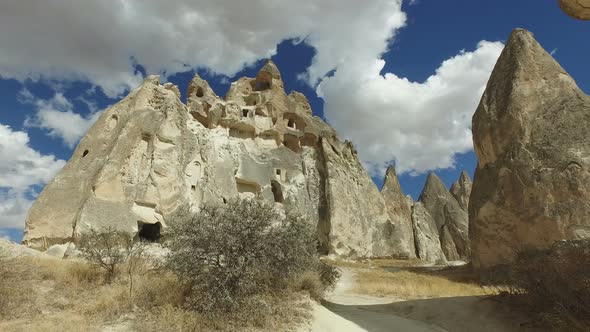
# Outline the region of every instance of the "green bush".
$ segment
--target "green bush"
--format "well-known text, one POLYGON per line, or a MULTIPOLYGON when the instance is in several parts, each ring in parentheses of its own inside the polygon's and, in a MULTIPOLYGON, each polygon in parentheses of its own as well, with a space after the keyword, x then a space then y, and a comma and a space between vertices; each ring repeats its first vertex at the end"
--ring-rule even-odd
POLYGON ((186 214, 174 222, 169 234, 169 240, 166 244, 170 250, 168 258, 168 266, 191 290, 186 302, 193 308, 204 314, 212 315, 229 311, 242 310, 246 307, 264 307, 264 295, 285 291, 304 273, 313 273, 318 276, 325 288, 334 284, 338 276, 337 271, 321 262, 318 255, 315 227, 301 217, 290 215, 283 217, 271 206, 257 200, 238 200, 222 206, 205 206, 195 215, 186 214))

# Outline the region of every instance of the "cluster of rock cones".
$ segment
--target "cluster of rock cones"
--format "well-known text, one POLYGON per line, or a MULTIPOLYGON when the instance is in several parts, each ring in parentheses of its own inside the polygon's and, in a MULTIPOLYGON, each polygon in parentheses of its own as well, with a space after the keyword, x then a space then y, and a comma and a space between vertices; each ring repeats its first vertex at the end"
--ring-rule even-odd
POLYGON ((492 74, 473 120, 473 139, 478 162, 473 185, 465 171, 449 191, 436 174, 430 174, 418 202, 404 196, 393 167, 387 170, 384 186, 380 192, 362 166, 351 143, 341 141, 335 131, 319 118, 314 116, 305 96, 296 92, 286 95, 279 70, 270 60, 254 78, 244 77, 233 83, 225 98, 218 97, 205 81, 196 75, 188 88, 186 104, 182 102, 178 88, 170 83, 161 85, 157 76, 149 76, 141 86, 103 114, 82 140, 64 169, 45 188, 31 209, 27 218, 24 243, 34 247, 71 242, 87 230, 113 227, 147 239, 165 232, 178 209, 187 207, 196 212, 204 204, 222 204, 237 197, 264 199, 281 211, 301 213, 317 226, 323 253, 345 257, 415 257, 428 261, 472 260, 477 267, 491 266, 512 260, 515 246, 546 246, 556 240, 590 236, 590 98, 577 87, 574 81, 536 41, 531 33, 517 28, 512 34, 492 74))

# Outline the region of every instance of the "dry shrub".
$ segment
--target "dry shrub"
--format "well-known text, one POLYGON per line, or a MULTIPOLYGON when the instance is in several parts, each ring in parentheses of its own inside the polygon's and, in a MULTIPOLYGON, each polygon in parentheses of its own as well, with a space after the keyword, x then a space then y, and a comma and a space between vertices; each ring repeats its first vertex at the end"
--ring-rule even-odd
POLYGON ((356 277, 356 287, 352 290, 357 293, 366 294, 383 297, 388 296, 405 299, 414 299, 436 297, 484 295, 485 291, 480 285, 473 283, 454 281, 444 277, 422 273, 407 271, 402 271, 390 272, 380 269, 372 269, 359 272, 356 277))
MULTIPOLYGON (((186 303, 192 308, 208 317, 227 317, 228 313, 240 314, 250 320, 258 315, 267 315, 269 300, 276 293, 282 293, 293 281, 305 273, 314 273, 322 282, 323 288, 333 285, 338 277, 336 270, 320 261, 317 249, 318 243, 315 228, 307 221, 297 216, 289 215, 284 219, 272 206, 258 200, 238 200, 223 206, 204 206, 198 214, 180 217, 171 230, 168 245, 170 252, 167 265, 190 290, 186 303)), ((320 290, 314 289, 315 295, 319 296, 320 290)))
MULTIPOLYGON (((101 231, 92 229, 88 232, 81 235, 78 241, 78 247, 82 255, 87 261, 105 271, 105 282, 110 283, 120 271, 120 266, 129 260, 129 258, 135 255, 141 256, 143 249, 141 243, 135 242, 130 234, 109 227, 101 231)), ((134 266, 129 261, 127 266, 134 266)), ((132 279, 130 282, 132 289, 132 279)), ((133 274, 129 273, 130 277, 133 274)))
POLYGON ((558 330, 578 330, 590 331, 590 239, 571 241, 558 241, 549 250, 522 250, 518 252, 516 260, 509 270, 509 277, 508 282, 512 295, 518 295, 513 298, 530 310, 538 315, 542 325, 558 330))

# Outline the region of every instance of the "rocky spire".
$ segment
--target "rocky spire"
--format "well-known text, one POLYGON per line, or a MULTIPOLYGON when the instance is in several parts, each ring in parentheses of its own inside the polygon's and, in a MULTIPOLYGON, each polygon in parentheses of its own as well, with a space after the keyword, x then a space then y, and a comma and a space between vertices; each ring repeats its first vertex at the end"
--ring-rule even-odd
POLYGON ((383 186, 381 192, 384 199, 389 217, 393 227, 395 237, 393 238, 395 255, 404 258, 416 258, 412 225, 411 212, 398 180, 394 166, 389 166, 387 169, 383 186))
POLYGON ((555 60, 539 44, 530 32, 517 28, 512 33, 494 69, 472 121, 474 147, 478 160, 469 207, 470 229, 474 266, 485 267, 507 263, 515 257, 515 247, 524 246, 535 248, 547 247, 556 240, 586 237, 590 236, 590 140, 588 133, 590 119, 590 98, 579 89, 575 82, 555 60))
POLYGON ((462 209, 457 201, 447 189, 445 185, 436 174, 432 172, 428 176, 426 183, 420 196, 419 200, 429 212, 436 224, 438 230, 442 248, 448 260, 468 259, 470 255, 468 232, 468 219, 467 212, 462 209))
POLYGON ((443 263, 446 261, 445 254, 443 253, 438 230, 432 217, 421 202, 418 202, 412 205, 412 219, 417 257, 422 260, 437 263, 443 263))
POLYGON ((462 171, 459 178, 451 187, 450 191, 453 196, 458 202, 461 207, 464 211, 468 210, 469 199, 471 192, 472 187, 472 183, 471 179, 466 171, 462 171))

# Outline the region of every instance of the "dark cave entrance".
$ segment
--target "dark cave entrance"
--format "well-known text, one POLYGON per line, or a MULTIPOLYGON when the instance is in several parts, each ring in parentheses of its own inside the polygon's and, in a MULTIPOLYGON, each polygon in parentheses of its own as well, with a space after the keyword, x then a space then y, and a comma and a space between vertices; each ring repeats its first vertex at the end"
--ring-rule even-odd
POLYGON ((146 223, 138 222, 138 230, 139 228, 138 236, 140 241, 154 242, 158 242, 160 238, 161 227, 161 223, 158 222, 154 224, 150 224, 146 223))
POLYGON ((274 201, 278 203, 284 203, 284 199, 281 186, 277 181, 273 180, 271 182, 271 189, 274 197, 274 201))

